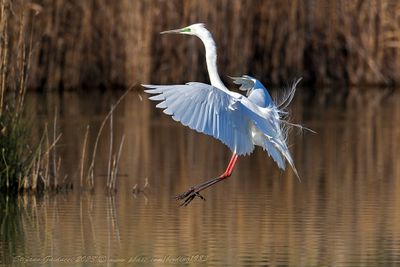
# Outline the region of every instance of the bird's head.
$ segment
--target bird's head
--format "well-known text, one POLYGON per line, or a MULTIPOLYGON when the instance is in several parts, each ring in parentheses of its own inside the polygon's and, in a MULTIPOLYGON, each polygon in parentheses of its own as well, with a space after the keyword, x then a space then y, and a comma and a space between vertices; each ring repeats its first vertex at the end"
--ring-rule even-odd
POLYGON ((161 34, 167 34, 171 33, 180 34, 193 35, 200 36, 205 33, 207 32, 208 34, 208 31, 203 23, 197 23, 189 26, 178 29, 173 30, 169 30, 161 32, 161 34))

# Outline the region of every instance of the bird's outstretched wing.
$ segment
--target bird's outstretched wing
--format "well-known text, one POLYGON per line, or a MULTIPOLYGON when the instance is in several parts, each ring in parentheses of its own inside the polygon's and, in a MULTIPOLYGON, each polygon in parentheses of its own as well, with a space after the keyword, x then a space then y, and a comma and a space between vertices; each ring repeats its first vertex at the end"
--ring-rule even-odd
POLYGON ((180 122, 184 125, 199 132, 210 135, 218 139, 228 146, 233 151, 239 155, 249 154, 253 151, 254 147, 251 136, 250 124, 252 120, 248 114, 253 113, 240 103, 243 97, 235 92, 224 91, 207 84, 195 82, 191 82, 184 85, 142 85, 146 88, 145 92, 155 95, 150 97, 150 100, 161 101, 156 107, 163 109, 164 113, 171 115, 173 119, 180 122))

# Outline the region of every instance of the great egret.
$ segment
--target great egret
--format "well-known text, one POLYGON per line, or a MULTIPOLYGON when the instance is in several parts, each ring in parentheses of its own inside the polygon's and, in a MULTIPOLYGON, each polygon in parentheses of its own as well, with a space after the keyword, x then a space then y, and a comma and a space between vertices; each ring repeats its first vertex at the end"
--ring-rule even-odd
POLYGON ((204 200, 201 191, 231 176, 234 167, 238 156, 250 154, 254 150, 254 146, 260 146, 273 158, 279 168, 285 170, 285 158, 291 166, 295 174, 299 177, 286 143, 287 129, 291 124, 282 118, 288 114, 285 110, 293 98, 299 79, 292 84, 290 92, 280 103, 274 103, 265 87, 256 79, 246 75, 239 77, 233 77, 234 83, 240 85, 240 89, 247 92, 247 97, 231 91, 223 84, 217 70, 217 55, 215 42, 211 34, 201 22, 180 29, 165 31, 160 34, 174 33, 198 36, 205 46, 207 68, 211 85, 198 82, 190 82, 183 85, 142 85, 148 89, 144 91, 152 95, 149 99, 161 102, 155 107, 162 109, 167 115, 171 115, 173 119, 194 130, 213 136, 221 141, 230 148, 233 154, 224 173, 217 177, 192 187, 187 191, 177 196, 176 199, 184 201, 181 205, 187 205, 197 196, 204 200))

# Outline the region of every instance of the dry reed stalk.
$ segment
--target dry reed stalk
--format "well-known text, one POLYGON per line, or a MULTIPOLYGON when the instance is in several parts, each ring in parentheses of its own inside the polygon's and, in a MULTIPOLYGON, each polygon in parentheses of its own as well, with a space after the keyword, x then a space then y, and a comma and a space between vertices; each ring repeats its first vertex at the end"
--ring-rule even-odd
POLYGON ((3 147, 2 152, 2 159, 5 165, 6 169, 6 187, 8 188, 10 184, 9 177, 9 167, 6 159, 4 153, 5 151, 3 147))
POLYGON ((33 171, 31 177, 32 175, 31 188, 34 192, 35 191, 38 185, 40 172, 41 152, 40 154, 41 149, 39 146, 39 151, 38 156, 37 156, 33 167, 33 171))
MULTIPOLYGON (((53 151, 53 170, 54 184, 54 188, 57 188, 58 184, 58 171, 56 161, 57 156, 56 151, 56 146, 54 146, 53 151)), ((56 141, 57 129, 57 108, 55 108, 54 115, 53 132, 53 143, 57 142, 56 141)))
POLYGON ((113 179, 112 182, 112 187, 115 191, 116 187, 116 180, 118 176, 118 168, 120 160, 121 155, 122 153, 122 149, 125 139, 125 135, 123 135, 121 140, 117 155, 116 162, 113 173, 114 173, 113 179))
POLYGON ((55 139, 47 148, 45 153, 43 154, 48 155, 49 155, 52 149, 54 149, 54 148, 58 142, 61 138, 62 137, 62 133, 60 133, 55 139))
MULTIPOLYGON (((43 158, 43 162, 39 165, 45 165, 43 166, 44 170, 44 174, 42 175, 41 176, 43 180, 44 184, 44 188, 49 188, 50 184, 49 174, 50 162, 50 157, 49 153, 44 153, 43 158)), ((50 147, 49 141, 48 130, 48 126, 46 123, 45 128, 45 148, 48 152, 49 150, 49 145, 50 147)))
POLYGON ((8 41, 7 20, 8 14, 5 13, 7 12, 5 8, 6 4, 6 0, 2 0, 0 4, 0 32, 1 36, 0 41, 0 117, 3 113, 4 97, 5 97, 6 87, 7 68, 8 60, 7 62, 8 56, 8 41))
MULTIPOLYGON (((112 173, 112 162, 113 144, 113 113, 111 113, 110 118, 110 132, 109 151, 108 167, 107 178, 107 187, 109 188, 111 187, 112 173)), ((109 109, 112 109, 112 105, 111 108, 109 109)))
MULTIPOLYGON (((57 191, 58 187, 59 189, 58 176, 60 172, 61 165, 62 159, 60 155, 57 162, 56 172, 57 170, 57 176, 54 176, 55 180, 54 185, 54 187, 57 191)), ((67 186, 65 182, 67 177, 67 176, 66 174, 62 182, 63 185, 67 186)))
MULTIPOLYGON (((54 189, 56 189, 58 185, 55 179, 54 172, 52 176, 50 175, 49 171, 51 167, 50 166, 50 156, 55 148, 62 135, 61 133, 56 137, 54 139, 51 144, 50 142, 48 134, 48 128, 46 123, 44 135, 45 139, 45 150, 43 154, 41 156, 39 152, 39 155, 37 165, 37 173, 40 177, 42 180, 44 184, 44 189, 47 190, 51 188, 51 178, 49 177, 53 177, 53 183, 54 189), (44 172, 41 176, 40 174, 40 170, 44 168, 44 172)), ((61 164, 61 160, 59 158, 59 162, 58 166, 56 163, 55 171, 57 172, 60 166, 59 165, 61 164)))
POLYGON ((112 181, 114 177, 114 173, 116 161, 115 155, 113 155, 112 160, 110 177, 110 181, 108 181, 107 187, 106 187, 109 193, 110 192, 115 192, 115 190, 112 186, 112 181))
POLYGON ((89 124, 86 128, 86 130, 83 143, 81 156, 80 167, 80 185, 81 189, 83 188, 83 184, 84 168, 85 159, 86 155, 87 143, 89 131, 89 124))
POLYGON ((130 86, 124 93, 116 102, 114 105, 112 105, 110 110, 103 120, 96 137, 92 154, 91 163, 88 170, 88 174, 87 178, 89 182, 89 186, 92 190, 94 187, 94 173, 95 161, 97 153, 97 148, 100 137, 103 129, 109 117, 111 116, 115 109, 119 104, 125 97, 134 86, 130 86))
POLYGON ((110 179, 107 184, 107 188, 109 192, 112 191, 116 192, 116 182, 118 175, 118 168, 123 146, 125 139, 125 135, 123 135, 121 139, 120 146, 119 144, 118 154, 113 154, 112 159, 112 163, 111 170, 110 179))
POLYGON ((15 90, 17 91, 16 110, 16 117, 22 112, 25 94, 26 92, 26 87, 27 71, 26 66, 28 59, 27 60, 26 49, 25 36, 24 29, 25 31, 24 18, 24 12, 22 12, 19 20, 21 24, 19 28, 18 43, 17 42, 18 52, 16 56, 17 63, 17 68, 19 71, 17 79, 17 82, 15 90))

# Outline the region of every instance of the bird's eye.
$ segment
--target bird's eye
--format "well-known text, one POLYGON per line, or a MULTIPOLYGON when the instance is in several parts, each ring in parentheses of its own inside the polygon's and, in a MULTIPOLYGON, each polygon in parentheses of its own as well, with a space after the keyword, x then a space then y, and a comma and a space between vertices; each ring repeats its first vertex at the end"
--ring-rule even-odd
POLYGON ((183 29, 182 28, 181 32, 191 32, 191 28, 188 27, 183 29))

